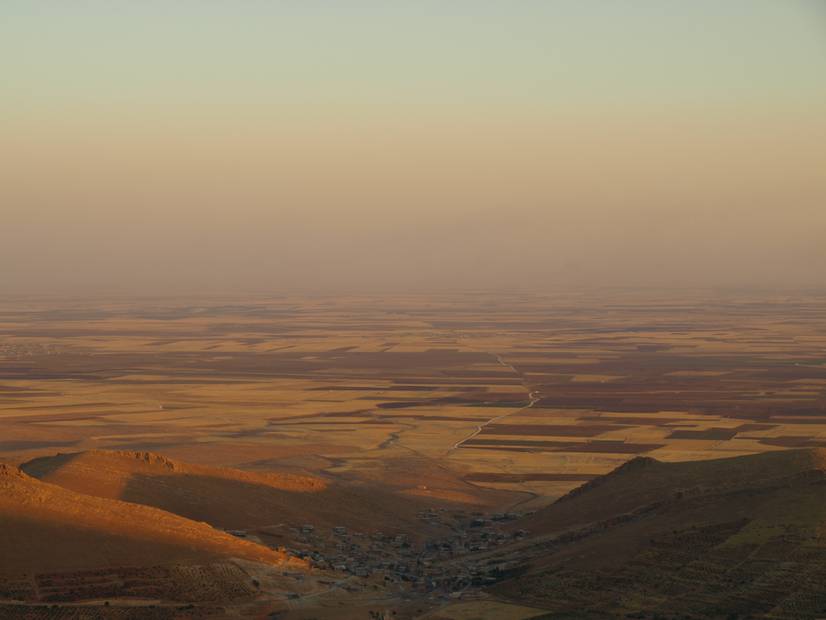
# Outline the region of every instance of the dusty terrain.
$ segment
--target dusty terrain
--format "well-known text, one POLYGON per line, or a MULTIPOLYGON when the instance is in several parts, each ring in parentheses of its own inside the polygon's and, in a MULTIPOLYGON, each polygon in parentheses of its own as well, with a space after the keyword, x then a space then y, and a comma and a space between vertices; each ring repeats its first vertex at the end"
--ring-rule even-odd
POLYGON ((300 561, 290 559, 287 555, 215 530, 201 523, 188 520, 171 513, 134 503, 96 497, 71 491, 63 487, 37 481, 14 466, 0 465, 0 510, 5 527, 0 531, 4 570, 75 570, 126 565, 142 566, 165 563, 188 563, 234 557, 265 563, 303 566, 300 561))
MULTIPOLYGON (((287 473, 267 473, 184 463, 149 452, 92 451, 37 458, 23 464, 22 469, 33 477, 84 494, 152 506, 226 530, 259 530, 272 539, 291 526, 309 523, 316 527, 331 528, 335 526, 362 529, 372 524, 386 524, 388 533, 424 536, 437 534, 437 529, 423 526, 416 516, 418 511, 431 507, 454 505, 448 502, 394 495, 378 487, 344 483, 315 476, 287 473)), ((481 492, 481 496, 497 497, 505 494, 481 492)))
MULTIPOLYGON (((784 589, 753 562, 787 547, 797 571, 814 581, 820 556, 816 450, 826 444, 826 297, 618 292, 600 295, 309 298, 61 301, 0 300, 0 460, 6 463, 1 535, 9 551, 0 562, 7 584, 7 617, 40 617, 38 576, 106 569, 108 584, 159 582, 156 597, 146 598, 125 587, 107 589, 107 608, 82 588, 60 595, 105 617, 129 617, 135 604, 160 617, 222 617, 227 614, 288 618, 362 618, 395 611, 398 618, 521 618, 570 613, 587 599, 595 614, 660 613, 676 605, 674 592, 645 588, 640 566, 649 567, 662 587, 692 593, 721 609, 809 618, 818 604, 781 600, 768 592, 784 589), (710 594, 714 587, 680 568, 713 555, 740 566, 731 551, 749 556, 740 607, 710 594), (809 507, 798 521, 780 520, 770 507, 790 502, 809 507), (286 560, 307 563, 301 578, 259 567, 286 560), (195 583, 232 583, 228 594, 208 596, 195 583), (610 523, 604 536, 579 537, 594 523, 610 523), (764 536, 763 552, 751 553, 741 541, 764 536), (697 548, 698 557, 673 556, 685 543, 697 548), (178 572, 195 566, 199 577, 182 581, 178 572), (759 480, 782 479, 782 489, 769 489, 759 480), (755 580, 771 584, 764 594, 750 589, 755 580), (613 572, 589 560, 609 557, 613 572), (530 549, 551 549, 540 563, 530 549), (564 578, 565 592, 549 587, 564 578), (618 583, 633 583, 615 597, 618 583), (607 593, 594 600, 588 588, 607 593), (569 534, 575 542, 556 547, 569 534)), ((691 617, 709 617, 713 608, 680 606, 691 617)), ((66 607, 41 617, 81 617, 76 607, 66 607)))
POLYGON ((639 456, 614 472, 580 488, 520 524, 534 532, 529 545, 521 544, 498 554, 496 560, 517 559, 524 572, 495 586, 495 590, 514 600, 554 611, 547 617, 597 617, 614 616, 647 617, 737 617, 808 618, 826 615, 826 538, 823 531, 826 520, 826 449, 807 449, 700 462, 665 463, 639 456))
POLYGON ((18 607, 34 614, 55 603, 80 603, 127 598, 132 606, 172 601, 202 604, 206 602, 251 601, 260 596, 260 587, 256 586, 251 575, 261 572, 269 576, 268 585, 273 599, 286 599, 288 593, 296 590, 293 580, 285 576, 294 570, 312 577, 310 562, 291 556, 283 550, 242 539, 199 522, 141 504, 91 496, 34 479, 15 466, 0 463, 0 597, 15 609, 0 612, 6 618, 18 607))
POLYGON ((638 453, 664 460, 691 460, 823 444, 826 382, 826 298, 722 297, 705 294, 661 295, 619 294, 603 296, 509 297, 292 298, 178 302, 85 302, 5 301, 0 308, 0 414, 4 426, 0 455, 17 462, 41 455, 99 449, 154 451, 185 462, 263 471, 288 470, 358 481, 379 481, 404 494, 473 502, 481 486, 510 491, 540 507, 591 476, 606 472, 638 453), (401 478, 394 464, 402 461, 411 478, 401 478))

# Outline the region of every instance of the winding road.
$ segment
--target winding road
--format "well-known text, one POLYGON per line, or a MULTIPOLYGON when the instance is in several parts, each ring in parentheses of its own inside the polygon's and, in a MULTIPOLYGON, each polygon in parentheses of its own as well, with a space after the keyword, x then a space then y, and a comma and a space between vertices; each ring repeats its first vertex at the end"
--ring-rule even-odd
MULTIPOLYGON (((474 432, 454 444, 446 454, 449 454, 462 446, 466 442, 471 440, 480 434, 484 428, 504 418, 509 416, 531 408, 540 400, 539 391, 535 390, 531 390, 528 395, 529 397, 529 403, 521 408, 514 410, 492 418, 477 427, 474 432)), ((521 374, 513 365, 506 362, 502 359, 501 355, 496 354, 495 357, 498 363, 504 367, 509 369, 515 374, 521 378, 521 374)), ((527 385, 525 389, 529 389, 527 385)))

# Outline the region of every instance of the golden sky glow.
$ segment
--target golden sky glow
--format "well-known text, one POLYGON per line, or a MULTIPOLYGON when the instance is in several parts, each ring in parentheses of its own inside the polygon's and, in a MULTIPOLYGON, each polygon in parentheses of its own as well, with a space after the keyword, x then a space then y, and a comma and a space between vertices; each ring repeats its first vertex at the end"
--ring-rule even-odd
POLYGON ((10 2, 0 5, 0 262, 0 289, 10 292, 225 292, 244 291, 571 286, 587 285, 750 286, 821 286, 826 268, 826 14, 819 1, 731 1, 390 2, 10 2))

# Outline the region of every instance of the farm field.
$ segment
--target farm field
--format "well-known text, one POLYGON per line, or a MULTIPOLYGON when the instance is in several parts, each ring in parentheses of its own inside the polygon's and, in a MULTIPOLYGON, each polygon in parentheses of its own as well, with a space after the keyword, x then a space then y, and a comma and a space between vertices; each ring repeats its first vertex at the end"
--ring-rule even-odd
POLYGON ((284 620, 386 618, 525 620, 555 614, 655 613, 676 606, 693 618, 718 609, 753 614, 826 613, 817 592, 822 573, 822 491, 826 446, 826 298, 620 292, 596 295, 325 297, 165 300, 106 300, 56 303, 41 299, 4 300, 0 305, 0 557, 0 615, 23 618, 195 618, 264 617, 284 620), (800 579, 794 583, 761 560, 783 548, 800 579), (743 559, 740 596, 725 598, 726 567, 743 559), (696 583, 696 602, 673 598, 684 578, 696 583))
POLYGON ((92 450, 145 450, 193 463, 255 471, 291 471, 355 483, 378 484, 399 495, 445 502, 539 508, 586 481, 642 454, 664 461, 698 460, 784 449, 826 446, 826 297, 734 296, 624 292, 604 295, 514 296, 279 297, 238 300, 196 299, 187 302, 107 300, 51 303, 41 299, 3 300, 0 308, 0 458, 13 464, 56 453, 92 450))

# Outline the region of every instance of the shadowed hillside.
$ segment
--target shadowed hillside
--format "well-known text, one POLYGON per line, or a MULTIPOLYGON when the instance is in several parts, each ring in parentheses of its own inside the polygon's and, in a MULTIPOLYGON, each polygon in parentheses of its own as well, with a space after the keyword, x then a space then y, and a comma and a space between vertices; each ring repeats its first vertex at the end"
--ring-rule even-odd
POLYGON ((317 526, 345 525, 361 529, 414 529, 422 527, 415 514, 424 505, 438 503, 425 498, 403 497, 374 485, 368 486, 335 482, 316 476, 294 474, 253 472, 177 462, 149 452, 89 451, 36 459, 20 466, 31 476, 81 493, 152 506, 195 520, 228 529, 251 529, 289 523, 293 524, 312 523, 317 526))
POLYGON ((583 485, 519 525, 532 531, 531 544, 512 548, 506 555, 521 564, 520 574, 503 582, 494 589, 506 598, 534 604, 552 611, 548 617, 600 617, 629 614, 633 617, 756 617, 809 618, 826 614, 826 599, 822 585, 826 580, 826 451, 819 449, 781 452, 701 462, 665 463, 646 458, 633 459, 613 472, 583 485))

